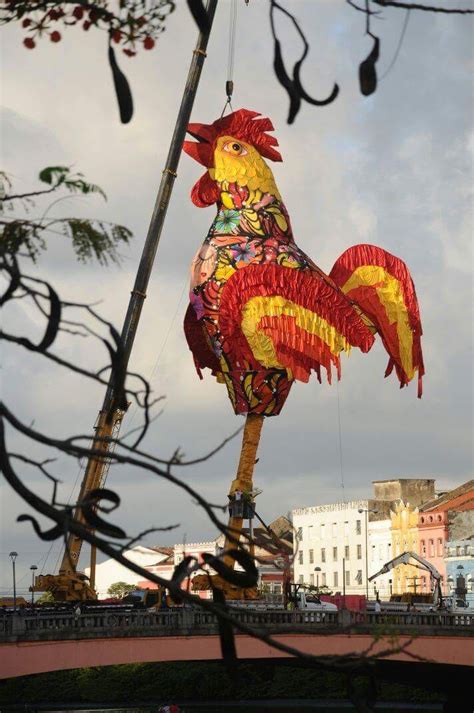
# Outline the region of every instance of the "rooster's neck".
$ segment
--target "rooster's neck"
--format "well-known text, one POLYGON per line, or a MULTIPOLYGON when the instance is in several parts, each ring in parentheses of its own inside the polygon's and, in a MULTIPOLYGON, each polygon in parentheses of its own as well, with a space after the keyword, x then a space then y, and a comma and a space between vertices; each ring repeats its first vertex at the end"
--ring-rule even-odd
POLYGON ((221 222, 231 221, 234 227, 232 232, 246 234, 254 231, 262 236, 272 233, 271 226, 273 223, 279 234, 285 236, 287 240, 292 240, 292 234, 290 222, 286 209, 276 186, 272 192, 264 192, 258 189, 254 190, 246 186, 241 186, 236 183, 224 183, 218 183, 220 194, 220 199, 217 204, 218 213, 211 232, 220 232, 221 222))

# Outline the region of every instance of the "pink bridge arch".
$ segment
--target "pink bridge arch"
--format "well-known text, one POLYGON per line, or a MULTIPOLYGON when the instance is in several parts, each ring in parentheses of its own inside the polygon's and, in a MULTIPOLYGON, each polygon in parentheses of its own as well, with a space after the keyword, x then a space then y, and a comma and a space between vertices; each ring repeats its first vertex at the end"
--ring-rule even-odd
MULTIPOLYGON (((220 642, 217 635, 176 636, 110 637, 99 638, 38 641, 17 641, 0 644, 0 678, 7 678, 59 670, 130 663, 196 660, 217 660, 221 658, 220 642)), ((369 634, 334 634, 330 636, 313 634, 289 634, 275 635, 275 639, 302 652, 318 656, 351 654, 360 655, 370 649, 370 654, 395 661, 411 661, 415 656, 434 663, 469 666, 474 666, 474 648, 471 637, 422 635, 414 638, 405 635, 399 637, 394 647, 393 640, 381 639, 373 645, 374 638, 369 634)), ((284 657, 288 655, 255 638, 243 635, 236 635, 237 655, 242 659, 263 658, 268 659, 284 657)))

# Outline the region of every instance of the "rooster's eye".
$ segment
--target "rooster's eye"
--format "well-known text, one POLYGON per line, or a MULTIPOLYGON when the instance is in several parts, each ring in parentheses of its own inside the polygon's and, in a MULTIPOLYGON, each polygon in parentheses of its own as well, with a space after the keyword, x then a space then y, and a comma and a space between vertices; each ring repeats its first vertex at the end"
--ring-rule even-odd
POLYGON ((248 153, 244 147, 240 143, 233 141, 235 142, 229 142, 224 145, 223 149, 234 156, 242 156, 248 153))

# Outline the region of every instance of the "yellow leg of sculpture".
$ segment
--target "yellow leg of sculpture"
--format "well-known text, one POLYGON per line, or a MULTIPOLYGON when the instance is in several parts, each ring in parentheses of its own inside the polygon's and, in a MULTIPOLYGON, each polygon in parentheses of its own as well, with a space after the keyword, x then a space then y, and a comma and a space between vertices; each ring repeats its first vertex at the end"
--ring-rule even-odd
MULTIPOLYGON (((252 492, 253 486, 253 472, 264 419, 264 416, 256 414, 247 414, 242 441, 242 445, 238 469, 236 478, 232 481, 229 496, 233 496, 238 489, 244 494, 252 492)), ((237 517, 229 517, 228 526, 234 539, 239 541, 243 523, 243 518, 237 517)), ((225 550, 237 546, 232 541, 230 535, 225 538, 225 550)), ((225 558, 226 564, 232 564, 233 560, 225 558)))

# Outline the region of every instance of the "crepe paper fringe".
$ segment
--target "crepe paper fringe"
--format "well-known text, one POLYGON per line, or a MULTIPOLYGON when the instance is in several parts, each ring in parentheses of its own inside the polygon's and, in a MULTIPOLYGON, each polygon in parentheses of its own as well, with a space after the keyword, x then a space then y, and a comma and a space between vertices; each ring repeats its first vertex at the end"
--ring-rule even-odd
POLYGON ((422 378, 425 372, 421 344, 422 329, 418 302, 413 281, 405 263, 397 257, 376 246, 363 244, 354 246, 345 251, 336 262, 330 274, 335 283, 346 293, 371 320, 379 333, 390 358, 384 376, 388 376, 394 368, 400 383, 401 388, 407 385, 418 371, 418 398, 422 397, 422 378), (346 291, 344 287, 350 283, 355 272, 370 266, 382 268, 386 275, 383 282, 372 284, 360 284, 352 290, 346 291), (408 372, 403 363, 402 352, 407 346, 407 340, 400 339, 406 325, 394 321, 394 315, 402 313, 403 306, 408 320, 406 327, 410 332, 410 354, 411 368, 408 372), (388 286, 391 277, 398 282, 400 295, 396 295, 388 286), (380 299, 383 290, 385 302, 380 299))

